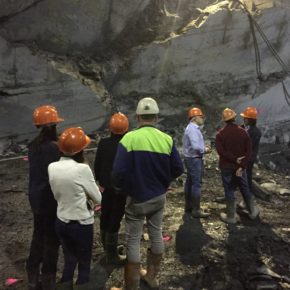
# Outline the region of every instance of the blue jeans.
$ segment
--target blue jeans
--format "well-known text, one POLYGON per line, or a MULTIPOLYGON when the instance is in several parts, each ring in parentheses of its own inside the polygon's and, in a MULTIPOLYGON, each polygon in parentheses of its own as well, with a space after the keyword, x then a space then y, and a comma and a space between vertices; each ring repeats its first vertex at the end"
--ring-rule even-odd
POLYGON ((249 189, 248 182, 248 180, 246 170, 244 170, 242 176, 237 178, 236 174, 235 176, 236 170, 232 169, 221 169, 221 175, 224 189, 225 197, 228 200, 235 200, 235 195, 234 193, 237 188, 238 187, 244 199, 245 200, 251 197, 251 193, 249 189))
POLYGON ((76 284, 83 284, 89 282, 90 268, 92 252, 93 238, 93 224, 85 225, 79 224, 76 220, 69 223, 65 223, 58 219, 56 221, 56 232, 60 239, 63 250, 64 256, 64 268, 61 280, 62 283, 69 281, 73 281, 74 272, 77 265, 78 265, 78 276, 76 284))
POLYGON ((200 198, 201 196, 202 179, 203 173, 203 162, 202 158, 185 158, 185 165, 187 169, 187 176, 184 189, 185 193, 186 202, 192 203, 192 199, 195 198, 200 198))

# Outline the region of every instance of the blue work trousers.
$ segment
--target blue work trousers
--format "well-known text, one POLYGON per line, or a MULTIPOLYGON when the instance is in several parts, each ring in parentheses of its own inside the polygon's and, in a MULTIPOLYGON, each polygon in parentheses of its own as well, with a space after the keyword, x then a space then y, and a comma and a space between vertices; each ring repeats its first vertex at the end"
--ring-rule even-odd
POLYGON ((187 176, 184 189, 185 193, 185 198, 187 203, 191 204, 193 198, 200 198, 201 196, 202 179, 204 166, 203 165, 203 159, 201 158, 185 158, 185 165, 187 169, 187 176))
POLYGON ((228 200, 235 200, 235 194, 234 194, 236 189, 239 188, 240 191, 244 199, 245 200, 251 197, 251 191, 249 190, 248 181, 246 170, 244 170, 242 176, 240 177, 236 176, 236 170, 234 169, 221 169, 221 173, 222 181, 224 189, 225 197, 228 200))

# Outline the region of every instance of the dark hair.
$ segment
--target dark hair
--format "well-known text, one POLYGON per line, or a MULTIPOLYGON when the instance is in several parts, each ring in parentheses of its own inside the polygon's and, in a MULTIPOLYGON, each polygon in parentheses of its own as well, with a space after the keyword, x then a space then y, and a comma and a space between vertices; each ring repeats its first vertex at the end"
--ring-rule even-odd
POLYGON ((257 121, 256 119, 251 118, 247 118, 247 121, 249 126, 253 126, 256 125, 257 121))
POLYGON ((36 152, 40 150, 41 145, 46 142, 53 141, 57 141, 58 137, 57 134, 56 125, 49 125, 51 126, 46 126, 42 127, 40 132, 38 136, 31 141, 28 145, 29 150, 33 151, 31 152, 36 152))
POLYGON ((143 115, 138 115, 140 116, 142 120, 147 121, 154 121, 157 116, 156 114, 147 114, 143 115))
POLYGON ((232 118, 232 119, 225 121, 225 123, 230 124, 235 122, 235 118, 232 118))
POLYGON ((72 158, 73 160, 79 163, 83 163, 85 162, 84 153, 83 155, 84 151, 83 150, 79 152, 72 156, 68 156, 64 154, 63 155, 63 156, 72 158))

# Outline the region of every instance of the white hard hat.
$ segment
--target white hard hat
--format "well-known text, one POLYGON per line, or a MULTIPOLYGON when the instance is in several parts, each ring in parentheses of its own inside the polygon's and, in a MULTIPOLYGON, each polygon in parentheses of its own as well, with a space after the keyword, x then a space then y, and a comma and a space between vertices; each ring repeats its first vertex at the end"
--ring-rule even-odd
POLYGON ((159 109, 157 103, 153 98, 147 97, 140 100, 137 106, 136 113, 138 115, 142 115, 157 114, 159 113, 159 109))

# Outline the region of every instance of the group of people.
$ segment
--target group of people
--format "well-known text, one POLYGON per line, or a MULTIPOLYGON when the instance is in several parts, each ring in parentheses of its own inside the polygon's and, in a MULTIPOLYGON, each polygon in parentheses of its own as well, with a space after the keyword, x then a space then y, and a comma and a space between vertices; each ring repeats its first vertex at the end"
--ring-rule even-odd
MULTIPOLYGON (((247 107, 240 115, 244 118, 244 123, 241 127, 235 123, 237 114, 231 108, 225 108, 222 113, 222 120, 226 125, 216 134, 215 145, 219 158, 219 166, 225 195, 223 199, 226 203, 226 213, 221 213, 221 220, 226 223, 232 224, 236 224, 236 211, 235 192, 238 187, 241 192, 244 202, 238 205, 247 210, 250 219, 255 219, 259 214, 259 210, 255 203, 252 190, 252 171, 254 164, 257 160, 258 149, 261 136, 261 131, 257 128, 256 124, 258 112, 256 108, 252 107, 247 107)), ((203 155, 211 151, 210 147, 206 146, 200 128, 204 123, 204 115, 200 108, 191 108, 188 113, 189 123, 186 128, 183 139, 183 147, 185 163, 187 170, 187 177, 185 185, 185 211, 190 213, 194 218, 206 218, 210 214, 201 211, 200 204, 203 170, 203 155)))
MULTIPOLYGON (((138 128, 129 132, 129 122, 127 116, 119 112, 112 115, 109 123, 110 137, 100 139, 96 154, 93 173, 84 157, 84 149, 90 144, 91 140, 80 127, 66 128, 58 138, 57 124, 64 121, 59 115, 55 107, 46 105, 36 108, 33 114, 33 122, 40 131, 39 135, 29 144, 29 163, 30 167, 29 188, 29 198, 34 220, 33 234, 29 256, 26 265, 29 290, 88 289, 93 241, 94 208, 101 203, 100 230, 101 240, 105 254, 106 264, 124 265, 124 278, 125 284, 124 288, 113 287, 112 290, 138 290, 140 279, 147 283, 150 288, 156 288, 159 284, 157 279, 164 250, 164 244, 162 234, 162 223, 167 191, 171 181, 184 173, 183 163, 171 136, 156 128, 159 111, 158 103, 152 98, 147 97, 140 100, 137 106, 136 113, 138 128), (140 245, 145 219, 147 224, 150 243, 150 247, 147 251, 147 269, 141 268, 140 245), (125 214, 126 236, 126 260, 118 255, 118 237, 121 221, 125 214), (56 286, 56 277, 59 245, 63 246, 64 266, 60 283, 56 286), (72 285, 76 266, 78 270, 76 284, 72 285)), ((221 219, 227 223, 236 223, 234 191, 238 185, 242 193, 250 218, 255 219, 260 212, 254 203, 251 187, 252 169, 257 153, 257 148, 261 134, 255 125, 256 115, 255 108, 247 108, 243 115, 245 122, 245 130, 234 123, 236 113, 227 107, 222 114, 225 127, 219 131, 216 137, 216 148, 220 158, 220 166, 227 207, 227 214, 221 214, 221 219)), ((187 177, 185 185, 185 211, 195 218, 204 218, 210 215, 202 211, 200 205, 203 169, 203 155, 211 151, 205 144, 200 128, 204 122, 204 115, 200 108, 191 108, 188 114, 189 123, 184 132, 183 145, 184 161, 187 171, 187 177)))

